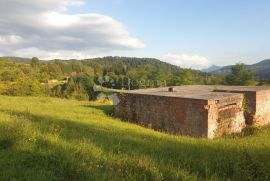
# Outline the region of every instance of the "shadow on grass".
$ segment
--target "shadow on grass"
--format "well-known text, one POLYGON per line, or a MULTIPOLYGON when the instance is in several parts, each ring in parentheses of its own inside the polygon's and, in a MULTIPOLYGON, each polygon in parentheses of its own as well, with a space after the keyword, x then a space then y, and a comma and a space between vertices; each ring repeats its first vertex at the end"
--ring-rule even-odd
POLYGON ((14 144, 12 140, 10 139, 8 139, 4 138, 6 139, 1 139, 0 142, 0 151, 2 149, 6 149, 11 148, 14 144))
MULTIPOLYGON (((149 159, 153 165, 160 173, 164 173, 163 178, 166 180, 172 180, 179 179, 178 171, 182 169, 193 175, 198 175, 199 178, 205 180, 209 179, 213 176, 221 180, 266 180, 270 178, 270 168, 269 161, 270 155, 269 150, 263 149, 260 150, 246 147, 240 147, 236 144, 224 145, 224 142, 190 138, 176 139, 164 136, 165 137, 156 136, 129 129, 117 129, 114 127, 105 127, 101 125, 82 123, 75 120, 61 119, 57 119, 53 117, 21 112, 10 112, 10 114, 18 116, 23 116, 32 121, 33 124, 45 134, 51 133, 53 126, 62 127, 58 133, 61 139, 67 142, 72 142, 78 140, 91 140, 99 148, 104 152, 105 156, 112 155, 116 157, 128 155, 130 159, 139 160, 143 158, 149 159)), ((139 170, 139 173, 148 180, 154 179, 156 174, 146 168, 139 167, 135 161, 127 166, 132 168, 130 173, 136 175, 135 170, 139 170)), ((74 155, 61 158, 60 162, 70 158, 75 159, 74 155)), ((108 158, 98 161, 103 161, 105 165, 110 163, 108 158)), ((104 110, 102 109, 105 107, 99 106, 90 107, 104 110)), ((121 170, 128 165, 120 165, 121 170)), ((95 174, 103 174, 108 172, 99 172, 95 174)), ((111 164, 117 165, 118 160, 111 164)), ((47 156, 53 159, 54 155, 47 156)), ((61 148, 58 152, 65 151, 61 148)), ((58 145, 55 146, 58 151, 58 145)), ((57 162, 56 166, 59 161, 56 157, 57 162)))
MULTIPOLYGON (((73 148, 69 148, 58 145, 43 139, 39 139, 36 144, 36 149, 32 150, 9 150, 9 153, 5 155, 5 160, 9 160, 6 162, 0 161, 0 178, 4 180, 10 180, 11 178, 14 180, 49 180, 64 180, 62 181, 71 180, 121 180, 122 175, 116 173, 120 168, 125 167, 135 172, 147 174, 149 178, 153 177, 150 171, 139 169, 134 165, 126 163, 120 166, 116 167, 102 159, 97 159, 95 155, 87 154, 87 159, 84 154, 79 152, 73 148)), ((138 177, 137 180, 145 180, 147 177, 138 177)), ((1 157, 1 151, 0 154, 1 157)))
POLYGON ((93 108, 99 110, 103 111, 105 114, 109 115, 113 115, 113 106, 111 105, 83 105, 83 107, 93 108))
POLYGON ((227 135, 226 135, 223 137, 230 138, 243 138, 254 135, 255 134, 259 132, 257 131, 261 130, 257 127, 253 126, 249 126, 245 127, 240 133, 235 133, 227 135))

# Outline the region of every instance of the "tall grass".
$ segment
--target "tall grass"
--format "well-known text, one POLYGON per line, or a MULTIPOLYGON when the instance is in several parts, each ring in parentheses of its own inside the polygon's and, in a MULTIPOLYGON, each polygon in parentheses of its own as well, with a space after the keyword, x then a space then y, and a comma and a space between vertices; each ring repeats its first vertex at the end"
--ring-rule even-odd
POLYGON ((112 106, 94 103, 48 98, 20 97, 12 97, 0 96, 0 180, 130 180, 258 180, 270 180, 270 126, 259 129, 249 129, 245 134, 212 140, 173 136, 157 132, 124 122, 116 118, 111 117, 112 106))

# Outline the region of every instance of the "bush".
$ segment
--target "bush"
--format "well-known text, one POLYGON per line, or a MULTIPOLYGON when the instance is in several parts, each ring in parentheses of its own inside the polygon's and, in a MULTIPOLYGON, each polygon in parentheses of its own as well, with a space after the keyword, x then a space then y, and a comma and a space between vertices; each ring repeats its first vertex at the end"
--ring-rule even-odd
POLYGON ((41 85, 36 79, 32 79, 28 77, 24 76, 22 76, 15 82, 11 84, 10 85, 6 93, 7 95, 20 96, 36 96, 41 94, 42 93, 42 89, 41 85))

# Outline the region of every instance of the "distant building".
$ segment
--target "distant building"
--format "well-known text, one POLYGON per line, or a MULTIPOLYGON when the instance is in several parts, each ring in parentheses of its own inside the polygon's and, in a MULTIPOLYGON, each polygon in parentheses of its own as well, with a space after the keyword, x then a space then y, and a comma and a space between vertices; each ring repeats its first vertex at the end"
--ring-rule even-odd
POLYGON ((117 104, 114 106, 115 114, 132 122, 157 130, 163 131, 174 134, 213 138, 227 134, 240 132, 248 125, 253 125, 257 126, 270 124, 270 87, 223 86, 177 86, 179 87, 146 89, 122 92, 116 93, 119 100, 117 104))

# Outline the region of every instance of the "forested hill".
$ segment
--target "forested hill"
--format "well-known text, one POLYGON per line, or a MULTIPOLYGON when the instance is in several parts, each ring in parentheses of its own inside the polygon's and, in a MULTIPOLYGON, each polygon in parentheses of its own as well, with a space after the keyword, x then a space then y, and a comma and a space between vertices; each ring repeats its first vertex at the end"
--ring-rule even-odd
POLYGON ((132 89, 153 87, 177 85, 198 84, 216 84, 220 82, 220 77, 194 70, 181 68, 152 58, 115 57, 96 58, 81 60, 59 60, 43 61, 36 58, 31 59, 8 57, 2 57, 0 60, 0 93, 8 95, 28 95, 45 93, 55 96, 68 98, 69 97, 93 97, 93 86, 97 84, 102 84, 102 86, 119 89, 132 89))
MULTIPOLYGON (((56 63, 61 66, 65 69, 64 67, 69 67, 69 70, 72 70, 72 65, 76 64, 76 63, 80 62, 84 65, 89 66, 95 66, 99 65, 102 66, 111 67, 114 65, 121 65, 119 66, 125 65, 126 67, 133 68, 137 68, 143 65, 152 65, 161 69, 177 72, 177 71, 181 71, 183 70, 181 67, 170 64, 159 60, 154 58, 146 58, 126 57, 113 57, 109 56, 107 57, 99 58, 95 58, 79 60, 74 59, 66 60, 56 59, 48 61, 40 60, 38 61, 41 63, 48 63, 48 64, 52 63, 56 63), (65 66, 62 65, 64 64, 65 66)), ((4 59, 17 63, 23 63, 30 64, 32 59, 31 58, 11 57, 2 57, 2 59, 4 59)))

